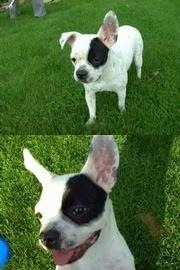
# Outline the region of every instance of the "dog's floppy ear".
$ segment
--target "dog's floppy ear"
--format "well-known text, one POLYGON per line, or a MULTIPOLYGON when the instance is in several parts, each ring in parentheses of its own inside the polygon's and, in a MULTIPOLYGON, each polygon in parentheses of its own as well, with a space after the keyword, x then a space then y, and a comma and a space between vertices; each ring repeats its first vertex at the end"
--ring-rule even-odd
POLYGON ((81 172, 87 174, 90 178, 100 186, 107 192, 110 192, 112 187, 113 187, 117 179, 117 176, 119 164, 119 154, 117 145, 112 135, 98 135, 93 137, 93 139, 91 143, 90 151, 86 162, 81 172))
POLYGON ((35 157, 33 157, 28 149, 24 149, 23 152, 24 160, 24 164, 25 168, 35 175, 39 181, 42 185, 42 186, 46 186, 49 183, 52 178, 53 174, 51 173, 47 170, 41 165, 40 165, 38 161, 33 158, 35 157))
POLYGON ((118 20, 116 15, 113 11, 109 11, 105 16, 101 27, 100 28, 97 35, 104 44, 110 49, 117 40, 119 25, 118 20))
POLYGON ((59 40, 60 46, 61 44, 61 49, 63 49, 65 44, 67 43, 71 45, 72 46, 75 41, 77 37, 80 33, 76 32, 66 32, 62 33, 60 38, 59 40))

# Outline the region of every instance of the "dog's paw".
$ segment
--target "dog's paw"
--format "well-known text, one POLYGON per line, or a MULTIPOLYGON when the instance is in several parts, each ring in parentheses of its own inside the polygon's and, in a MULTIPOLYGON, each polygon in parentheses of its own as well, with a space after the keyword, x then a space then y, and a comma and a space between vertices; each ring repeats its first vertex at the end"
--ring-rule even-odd
POLYGON ((95 118, 88 118, 90 119, 86 122, 85 126, 86 124, 86 127, 88 127, 93 124, 94 124, 95 120, 95 118))
POLYGON ((126 110, 125 106, 120 105, 122 106, 120 106, 119 104, 119 109, 121 113, 125 112, 126 110))

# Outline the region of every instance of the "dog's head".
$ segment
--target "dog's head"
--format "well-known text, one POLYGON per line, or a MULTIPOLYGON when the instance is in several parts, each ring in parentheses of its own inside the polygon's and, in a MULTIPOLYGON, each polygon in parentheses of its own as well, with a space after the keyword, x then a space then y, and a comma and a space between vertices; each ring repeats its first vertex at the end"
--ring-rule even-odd
POLYGON ((66 32, 62 34, 59 41, 62 49, 66 43, 70 44, 72 49, 70 57, 73 64, 75 68, 74 72, 74 76, 75 80, 84 83, 89 83, 97 81, 102 75, 104 66, 105 66, 108 59, 108 54, 110 49, 117 40, 118 30, 119 26, 117 18, 114 12, 110 11, 105 15, 102 25, 98 31, 97 35, 86 34, 82 34, 78 32, 66 32))
POLYGON ((100 235, 103 228, 108 220, 110 207, 111 203, 108 196, 117 179, 117 175, 119 160, 118 148, 112 136, 94 136, 86 163, 80 173, 76 174, 58 175, 51 173, 36 161, 27 149, 23 150, 25 167, 37 177, 42 186, 42 191, 40 199, 35 207, 35 213, 39 218, 41 223, 40 236, 40 243, 44 248, 52 251, 55 263, 58 265, 63 265, 71 263, 81 258, 88 248, 96 242, 100 235))

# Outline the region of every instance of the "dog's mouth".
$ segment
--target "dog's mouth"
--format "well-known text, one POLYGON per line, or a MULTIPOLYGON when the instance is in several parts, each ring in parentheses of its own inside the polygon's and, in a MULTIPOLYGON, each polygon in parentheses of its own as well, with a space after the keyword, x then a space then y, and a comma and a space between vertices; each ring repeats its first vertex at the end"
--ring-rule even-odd
POLYGON ((83 84, 88 84, 93 82, 97 82, 101 77, 101 75, 98 75, 100 76, 96 79, 92 78, 94 77, 90 77, 83 79, 78 79, 78 78, 75 80, 83 84))
POLYGON ((101 78, 101 74, 96 80, 92 77, 89 78, 84 80, 77 80, 82 83, 87 84, 94 82, 96 82, 101 78))
POLYGON ((59 265, 63 266, 67 264, 70 264, 76 261, 82 257, 89 247, 90 247, 96 242, 99 237, 101 230, 97 230, 99 231, 94 232, 84 243, 78 246, 71 249, 67 249, 54 250, 53 253, 54 264, 59 265))
POLYGON ((87 84, 88 82, 89 84, 89 79, 78 79, 78 82, 87 84))

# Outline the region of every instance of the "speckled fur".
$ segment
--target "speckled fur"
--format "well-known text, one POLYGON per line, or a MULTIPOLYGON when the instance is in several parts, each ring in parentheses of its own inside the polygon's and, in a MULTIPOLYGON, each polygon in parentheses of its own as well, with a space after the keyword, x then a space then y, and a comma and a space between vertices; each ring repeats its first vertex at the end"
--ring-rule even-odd
POLYGON ((137 76, 140 80, 141 76, 142 61, 143 46, 143 41, 140 33, 136 28, 127 25, 119 27, 118 21, 116 15, 110 10, 105 16, 103 23, 96 35, 89 35, 76 32, 67 32, 62 34, 60 40, 61 47, 63 48, 67 41, 72 47, 71 54, 71 58, 75 58, 76 62, 73 63, 75 68, 74 75, 75 80, 80 81, 75 74, 79 68, 85 69, 88 73, 87 79, 85 83, 83 83, 85 90, 85 97, 89 112, 89 120, 87 121, 87 125, 93 123, 96 118, 96 93, 100 91, 113 91, 117 93, 118 99, 118 106, 121 112, 125 110, 126 88, 128 80, 128 76, 127 72, 132 62, 136 64, 137 76), (90 44, 92 39, 98 37, 109 49, 108 57, 106 63, 102 66, 95 68, 88 62, 88 56, 90 44))

